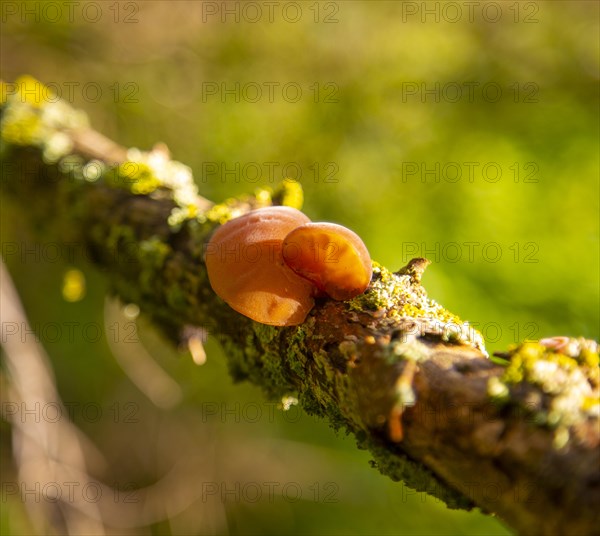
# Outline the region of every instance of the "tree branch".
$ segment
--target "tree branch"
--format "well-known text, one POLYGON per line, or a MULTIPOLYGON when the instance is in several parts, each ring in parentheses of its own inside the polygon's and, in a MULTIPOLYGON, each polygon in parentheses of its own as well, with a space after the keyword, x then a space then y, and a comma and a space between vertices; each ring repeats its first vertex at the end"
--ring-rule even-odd
POLYGON ((334 428, 343 428, 355 435, 359 446, 372 452, 375 466, 383 473, 419 491, 425 491, 443 499, 450 507, 467 508, 477 506, 498 516, 522 534, 590 534, 598 531, 600 495, 597 344, 583 339, 561 339, 523 344, 504 356, 508 363, 503 367, 488 359, 478 333, 427 297, 419 279, 426 263, 419 258, 395 274, 375 264, 373 280, 365 294, 347 302, 319 301, 301 326, 280 328, 258 324, 230 309, 211 289, 203 262, 204 245, 217 225, 252 208, 274 204, 298 205, 298 185, 286 182, 276 192, 263 191, 218 205, 198 196, 191 183, 181 179, 182 165, 170 162, 164 147, 149 154, 129 151, 74 121, 67 106, 58 125, 45 123, 44 115, 51 103, 36 107, 17 95, 2 105, 2 186, 26 205, 29 218, 44 222, 56 220, 62 240, 85 244, 96 264, 104 268, 114 290, 124 301, 137 303, 177 345, 194 328, 206 329, 224 345, 232 377, 260 385, 269 398, 296 397, 305 411, 327 418, 334 428), (22 118, 37 118, 34 128, 22 118))

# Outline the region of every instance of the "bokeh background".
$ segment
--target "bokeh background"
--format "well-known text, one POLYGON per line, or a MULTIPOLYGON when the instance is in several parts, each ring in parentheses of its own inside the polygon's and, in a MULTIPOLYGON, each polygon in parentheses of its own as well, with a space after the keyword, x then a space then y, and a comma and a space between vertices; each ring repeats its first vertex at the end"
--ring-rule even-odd
MULTIPOLYGON (((481 329, 492 352, 523 339, 554 335, 599 336, 598 3, 590 2, 450 2, 162 2, 3 2, 0 62, 3 81, 12 82, 21 74, 32 74, 90 116, 93 127, 122 144, 149 150, 157 140, 167 144, 174 158, 190 166, 203 195, 215 201, 277 183, 289 174, 305 187, 305 212, 314 220, 336 221, 354 229, 365 241, 374 259, 395 270, 417 255, 434 260, 423 279, 430 296, 481 329)), ((107 284, 100 270, 60 255, 24 225, 22 210, 9 199, 2 199, 2 250, 30 320, 50 358, 61 397, 72 408, 71 417, 97 448, 91 474, 116 489, 112 523, 116 534, 508 534, 501 522, 478 512, 451 511, 431 497, 413 492, 370 469, 368 453, 356 450, 355 441, 293 407, 284 414, 252 385, 231 383, 220 347, 209 337, 206 346, 208 362, 199 368, 187 353, 168 347, 144 320, 106 298, 107 284), (131 357, 160 366, 158 391, 136 386, 126 366, 131 357), (134 489, 155 485, 156 500, 140 514, 134 489), (69 293, 65 280, 78 287, 81 273, 86 292, 69 293)), ((21 498, 5 485, 18 482, 12 461, 11 426, 3 419, 1 429, 3 491, 0 517, 2 534, 30 534, 33 529, 21 498)))

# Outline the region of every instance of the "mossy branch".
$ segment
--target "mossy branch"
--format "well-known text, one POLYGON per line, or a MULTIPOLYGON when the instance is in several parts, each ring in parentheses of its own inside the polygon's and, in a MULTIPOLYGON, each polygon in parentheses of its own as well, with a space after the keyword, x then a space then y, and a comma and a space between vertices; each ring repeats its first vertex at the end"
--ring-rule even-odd
MULTIPOLYGON (((505 366, 488 359, 479 333, 427 297, 420 278, 428 262, 417 258, 395 274, 376 264, 372 281, 365 294, 347 302, 320 301, 301 326, 280 328, 259 324, 236 313, 212 292, 203 262, 204 246, 216 226, 253 208, 275 204, 301 205, 301 191, 296 183, 286 181, 277 191, 261 190, 251 195, 216 205, 198 195, 188 169, 170 159, 164 146, 149 153, 124 149, 89 128, 80 114, 63 104, 38 102, 21 89, 2 102, 2 186, 26 206, 29 219, 39 222, 53 221, 62 240, 85 244, 96 264, 103 267, 115 293, 126 302, 135 302, 176 344, 206 329, 224 346, 232 377, 260 385, 271 400, 294 397, 307 412, 327 418, 332 426, 355 434, 359 447, 370 450, 379 471, 417 490, 433 494, 455 509, 478 507, 503 519, 508 525, 523 534, 587 534, 598 533, 600 494, 598 391, 598 345, 592 341, 555 338, 537 343, 525 343, 507 352, 505 366)), ((19 82, 22 89, 36 82, 27 78, 19 82)))

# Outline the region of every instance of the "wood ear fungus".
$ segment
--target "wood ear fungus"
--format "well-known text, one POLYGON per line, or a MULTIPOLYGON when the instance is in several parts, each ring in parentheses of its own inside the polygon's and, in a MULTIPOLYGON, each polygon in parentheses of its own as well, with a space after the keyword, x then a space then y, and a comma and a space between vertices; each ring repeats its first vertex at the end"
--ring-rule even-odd
POLYGON ((345 227, 331 223, 306 223, 290 232, 285 238, 283 244, 283 258, 287 265, 296 273, 313 283, 319 290, 335 300, 344 301, 363 293, 370 283, 372 272, 372 265, 368 250, 358 235, 345 227))
POLYGON ((314 305, 314 297, 324 294, 336 300, 347 300, 365 291, 371 279, 371 261, 365 245, 357 235, 345 227, 329 223, 313 223, 300 211, 287 207, 269 207, 251 211, 222 225, 213 235, 206 248, 205 261, 210 283, 215 293, 235 310, 258 322, 279 326, 290 326, 302 323, 314 305))
POLYGON ((214 292, 236 311, 261 323, 282 326, 302 323, 314 304, 311 284, 297 276, 284 262, 282 256, 282 242, 289 232, 310 220, 300 211, 287 207, 269 207, 252 211, 222 225, 213 235, 206 249, 205 260, 210 282, 214 292))

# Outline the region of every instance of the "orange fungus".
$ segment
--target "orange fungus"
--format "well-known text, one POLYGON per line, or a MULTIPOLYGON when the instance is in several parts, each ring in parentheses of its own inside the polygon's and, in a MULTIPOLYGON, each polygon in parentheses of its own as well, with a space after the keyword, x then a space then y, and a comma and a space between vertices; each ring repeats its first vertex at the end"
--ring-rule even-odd
POLYGON ((314 305, 312 284, 297 276, 284 262, 282 256, 282 240, 295 228, 311 220, 301 212, 290 207, 269 207, 251 211, 222 225, 213 235, 206 249, 205 260, 211 285, 216 294, 238 312, 261 323, 280 326, 301 324, 314 305))
POLYGON ((350 230, 340 225, 329 223, 307 223, 296 228, 286 236, 283 245, 283 257, 287 265, 296 273, 313 283, 319 290, 335 300, 348 300, 364 292, 370 283, 372 272, 372 263, 367 249, 360 237, 350 230))
POLYGON ((370 283, 372 269, 370 256, 362 240, 353 232, 342 226, 330 223, 313 223, 300 211, 287 207, 270 207, 255 210, 227 222, 214 233, 206 248, 205 260, 210 282, 215 293, 238 312, 258 322, 279 326, 297 325, 303 322, 314 305, 314 296, 325 295, 336 300, 347 300, 364 292, 370 283))

